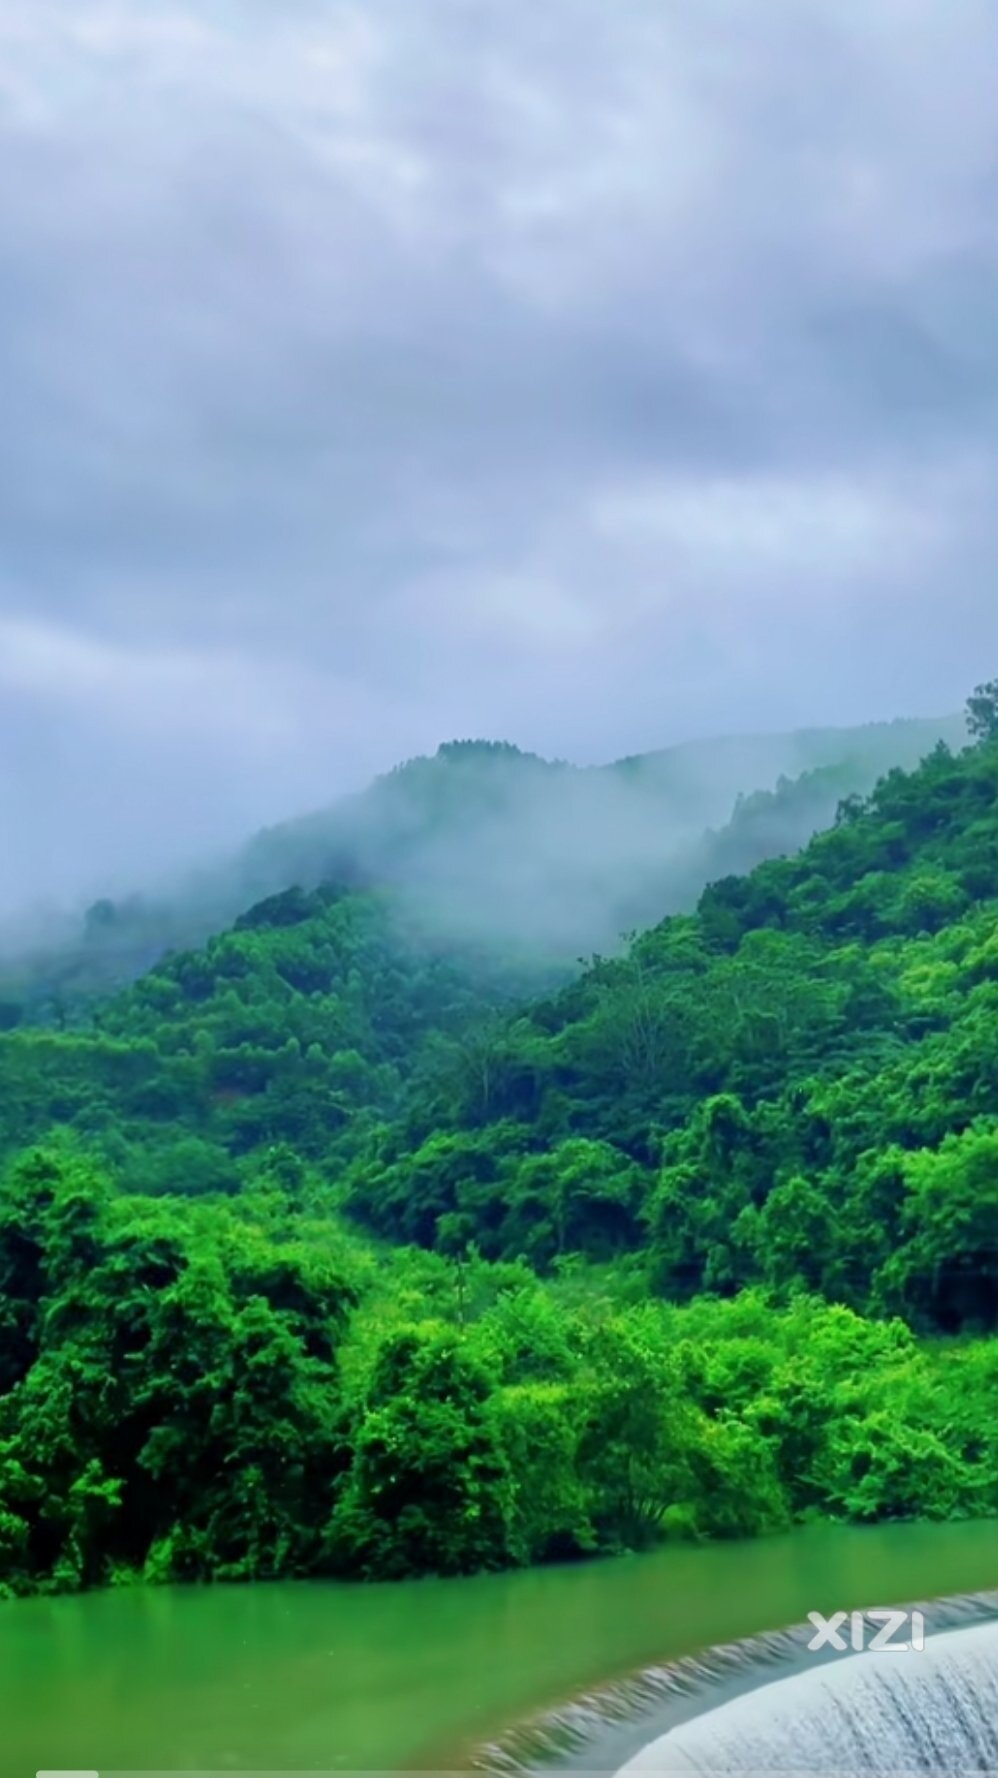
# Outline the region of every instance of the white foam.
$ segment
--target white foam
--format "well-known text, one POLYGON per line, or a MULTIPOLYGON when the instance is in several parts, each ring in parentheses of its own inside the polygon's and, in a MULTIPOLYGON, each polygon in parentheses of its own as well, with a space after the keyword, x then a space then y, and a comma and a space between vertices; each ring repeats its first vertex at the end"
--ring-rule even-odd
POLYGON ((838 1774, 934 1773, 952 1775, 998 1771, 998 1623, 990 1622, 928 1638, 923 1651, 855 1654, 756 1688, 659 1737, 621 1768, 617 1778, 653 1778, 659 1774, 701 1774, 714 1778, 729 1774, 838 1774))

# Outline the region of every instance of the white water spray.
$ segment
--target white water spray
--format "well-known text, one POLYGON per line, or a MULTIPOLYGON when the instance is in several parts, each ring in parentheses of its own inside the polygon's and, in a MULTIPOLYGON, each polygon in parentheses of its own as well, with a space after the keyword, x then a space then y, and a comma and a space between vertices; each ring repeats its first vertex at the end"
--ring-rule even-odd
POLYGON ((664 1778, 694 1773, 716 1778, 747 1773, 791 1775, 936 1773, 951 1778, 998 1771, 998 1623, 989 1622, 931 1638, 921 1652, 855 1655, 761 1686, 699 1716, 653 1741, 620 1769, 616 1778, 664 1778))

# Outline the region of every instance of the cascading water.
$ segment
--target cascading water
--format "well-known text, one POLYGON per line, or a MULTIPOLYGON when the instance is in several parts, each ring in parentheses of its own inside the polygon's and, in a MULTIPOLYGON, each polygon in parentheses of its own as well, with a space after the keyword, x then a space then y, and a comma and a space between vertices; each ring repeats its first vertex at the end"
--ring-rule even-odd
POLYGON ((711 1774, 711 1778, 750 1773, 808 1774, 938 1773, 947 1775, 998 1772, 998 1624, 990 1623, 947 1633, 928 1643, 922 1651, 891 1654, 860 1654, 764 1685, 701 1715, 656 1739, 619 1769, 618 1778, 652 1778, 658 1774, 711 1774))
POLYGON ((712 1649, 612 1684, 518 1727, 501 1741, 480 1750, 472 1764, 496 1778, 674 1778, 734 1778, 751 1773, 774 1778, 930 1773, 952 1778, 988 1773, 998 1778, 998 1594, 936 1600, 922 1606, 926 1628, 924 1648, 892 1652, 813 1652, 813 1626, 800 1626, 712 1649))

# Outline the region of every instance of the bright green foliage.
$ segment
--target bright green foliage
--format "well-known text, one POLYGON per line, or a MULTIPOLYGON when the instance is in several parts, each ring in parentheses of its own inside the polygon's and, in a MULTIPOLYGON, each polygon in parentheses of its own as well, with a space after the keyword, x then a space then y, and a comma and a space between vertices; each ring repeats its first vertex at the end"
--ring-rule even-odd
POLYGON ((940 746, 915 774, 893 774, 800 854, 712 884, 695 912, 671 918, 541 998, 523 999, 516 971, 437 939, 381 893, 291 890, 257 905, 205 949, 174 955, 98 1011, 85 1031, 0 1024, 0 1544, 0 1587, 16 1592, 146 1578, 441 1574, 640 1547, 661 1536, 741 1536, 775 1529, 817 1512, 861 1520, 998 1513, 998 1341, 998 1279, 998 746, 989 739, 956 758, 940 746))
POLYGON ((506 1457, 488 1413, 488 1400, 497 1383, 455 1329, 430 1323, 392 1330, 377 1351, 371 1377, 358 1404, 351 1466, 329 1526, 328 1551, 335 1570, 393 1579, 421 1571, 448 1575, 500 1564, 507 1559, 512 1485, 506 1457))
POLYGON ((650 1287, 670 1297, 733 1292, 753 1282, 819 1291, 862 1310, 898 1309, 925 1329, 990 1331, 998 1327, 998 1206, 993 1189, 998 1095, 998 747, 987 745, 955 758, 940 746, 915 775, 890 774, 865 806, 844 808, 839 824, 797 858, 762 865, 750 878, 722 880, 704 894, 697 917, 674 918, 635 940, 626 958, 595 963, 577 982, 513 1019, 493 1044, 503 1063, 488 1109, 461 1097, 414 1080, 405 1125, 352 1166, 350 1204, 377 1230, 453 1249, 464 1238, 495 1259, 523 1255, 543 1268, 569 1250, 600 1260, 628 1247, 644 1252, 650 1287), (448 1156, 446 1183, 423 1192, 429 1155, 448 1156))
POLYGON ((903 1162, 906 1192, 901 1219, 903 1243, 882 1270, 885 1293, 896 1296, 898 1307, 919 1318, 931 1318, 943 1324, 993 1323, 998 1299, 998 1128, 973 1128, 946 1137, 937 1151, 919 1150, 903 1162))
POLYGON ((355 1293, 329 1234, 272 1233, 249 1199, 237 1213, 224 1204, 127 1197, 111 1192, 84 1167, 39 1155, 28 1158, 8 1179, 0 1212, 0 1263, 6 1319, 4 1394, 0 1397, 0 1499, 9 1551, 6 1584, 84 1585, 109 1576, 119 1566, 143 1569, 155 1578, 264 1575, 303 1570, 314 1564, 335 1475, 344 1462, 337 1429, 337 1349, 355 1293))
POLYGON ((528 1269, 403 1255, 376 1264, 327 1217, 303 1217, 276 1188, 232 1199, 141 1198, 114 1191, 82 1164, 35 1153, 6 1178, 0 1220, 6 1366, 0 1398, 0 1587, 10 1591, 83 1587, 137 1573, 151 1580, 326 1574, 385 1578, 476 1569, 641 1547, 663 1536, 739 1536, 777 1529, 814 1510, 861 1519, 998 1511, 998 1361, 993 1344, 922 1351, 902 1322, 871 1323, 810 1298, 779 1311, 759 1295, 677 1308, 536 1281, 528 1269))
POLYGON ((90 1032, 23 1029, 0 1037, 0 1152, 23 1147, 62 1125, 98 1147, 117 1174, 138 1191, 237 1191, 246 1174, 245 1157, 284 1143, 304 1158, 328 1157, 342 1146, 352 1153, 365 1126, 400 1110, 403 1081, 435 1043, 459 1052, 484 1004, 507 999, 517 978, 497 979, 496 966, 469 953, 451 959, 387 898, 327 889, 306 897, 296 890, 260 905, 202 951, 173 956, 96 1014, 90 1032))

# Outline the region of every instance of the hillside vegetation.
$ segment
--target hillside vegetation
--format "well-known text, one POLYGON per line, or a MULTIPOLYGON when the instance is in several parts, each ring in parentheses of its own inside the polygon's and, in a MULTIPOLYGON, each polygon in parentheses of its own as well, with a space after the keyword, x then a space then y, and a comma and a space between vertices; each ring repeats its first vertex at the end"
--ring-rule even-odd
MULTIPOLYGON (((640 1546, 656 1537, 752 1535, 817 1513, 858 1519, 998 1513, 998 1091, 998 694, 986 688, 970 706, 977 743, 957 756, 940 744, 914 773, 892 772, 798 855, 715 881, 698 903, 527 1002, 519 962, 442 936, 388 889, 295 888, 264 900, 204 948, 168 958, 79 1029, 15 1029, 0 1037, 0 1133, 8 1159, 0 1200, 0 1583, 16 1591, 145 1577, 445 1573, 640 1546)), ((743 834, 772 807, 741 807, 743 834)))
POLYGON ((542 759, 503 742, 452 742, 432 757, 414 759, 322 812, 261 833, 236 856, 165 893, 99 899, 79 921, 41 922, 0 944, 0 1028, 23 1021, 63 1026, 148 970, 168 951, 198 947, 255 903, 292 885, 391 889, 450 945, 456 937, 506 954, 511 946, 545 970, 553 961, 572 968, 579 953, 616 947, 623 932, 690 907, 711 877, 799 847, 831 820, 839 797, 869 790, 884 770, 914 764, 940 738, 956 745, 966 738, 962 717, 695 743, 584 770, 542 759))
POLYGON ((798 856, 710 886, 693 917, 670 919, 634 942, 626 958, 596 963, 571 987, 495 1028, 479 1075, 443 1074, 410 1094, 407 1119, 383 1130, 374 1155, 353 1171, 351 1205, 381 1233, 447 1248, 471 1239, 490 1258, 524 1253, 543 1268, 568 1249, 600 1256, 639 1250, 653 1288, 672 1296, 731 1291, 752 1282, 812 1288, 867 1311, 897 1310, 927 1328, 993 1330, 998 1315, 998 747, 990 744, 956 758, 940 746, 915 775, 890 774, 867 801, 844 804, 837 825, 798 856))

